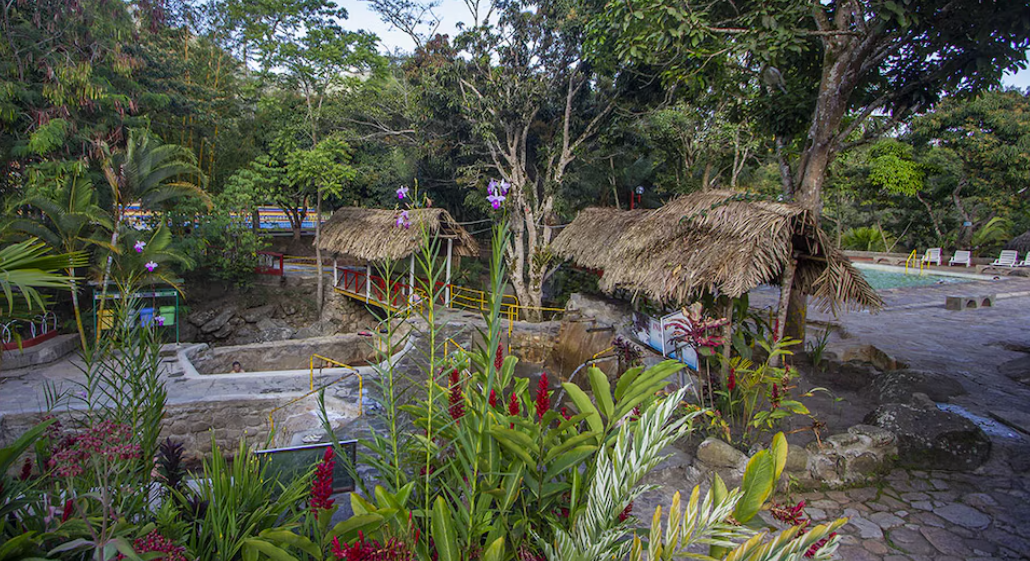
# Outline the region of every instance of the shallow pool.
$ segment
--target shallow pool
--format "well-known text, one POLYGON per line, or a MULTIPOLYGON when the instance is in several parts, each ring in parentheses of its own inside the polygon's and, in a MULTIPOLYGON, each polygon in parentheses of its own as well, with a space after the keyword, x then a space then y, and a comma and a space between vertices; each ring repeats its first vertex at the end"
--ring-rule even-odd
POLYGON ((857 266, 873 288, 879 290, 897 288, 968 282, 973 279, 959 277, 912 273, 897 272, 874 268, 857 266))

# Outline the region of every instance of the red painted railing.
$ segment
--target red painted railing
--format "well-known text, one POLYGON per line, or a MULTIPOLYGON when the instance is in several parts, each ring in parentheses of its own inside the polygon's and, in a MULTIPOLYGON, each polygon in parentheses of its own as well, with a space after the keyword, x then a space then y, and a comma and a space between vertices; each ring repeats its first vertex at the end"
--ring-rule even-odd
POLYGON ((255 273, 267 275, 282 276, 284 268, 284 255, 280 253, 265 251, 257 251, 258 264, 255 268, 255 273))

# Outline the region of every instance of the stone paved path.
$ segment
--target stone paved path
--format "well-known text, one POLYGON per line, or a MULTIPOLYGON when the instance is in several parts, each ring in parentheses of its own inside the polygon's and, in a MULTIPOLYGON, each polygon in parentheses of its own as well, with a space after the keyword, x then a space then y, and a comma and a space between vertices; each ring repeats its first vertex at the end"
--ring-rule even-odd
MULTIPOLYGON (((926 472, 895 470, 886 477, 881 486, 866 487, 840 491, 793 493, 790 500, 804 500, 812 521, 821 522, 845 516, 851 520, 842 530, 842 543, 837 557, 850 561, 881 560, 887 561, 922 560, 1026 559, 1030 552, 1030 538, 1026 531, 1030 510, 1028 479, 948 472, 926 472)), ((772 518, 766 513, 762 513, 763 518, 772 518)))

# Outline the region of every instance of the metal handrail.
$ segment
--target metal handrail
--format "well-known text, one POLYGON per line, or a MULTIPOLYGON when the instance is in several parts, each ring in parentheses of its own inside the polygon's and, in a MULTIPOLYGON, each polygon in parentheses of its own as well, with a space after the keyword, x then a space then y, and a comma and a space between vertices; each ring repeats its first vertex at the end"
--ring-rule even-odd
POLYGON ((908 270, 911 264, 917 257, 917 250, 913 250, 906 260, 905 265, 905 274, 908 274, 908 270))
POLYGON ((279 411, 347 378, 353 376, 357 376, 359 381, 359 392, 358 396, 359 416, 363 416, 363 378, 357 369, 348 365, 320 355, 314 354, 310 360, 310 391, 298 397, 272 409, 268 414, 270 430, 274 432, 274 414, 279 411), (325 361, 352 370, 333 381, 314 389, 313 379, 314 361, 315 357, 325 361))

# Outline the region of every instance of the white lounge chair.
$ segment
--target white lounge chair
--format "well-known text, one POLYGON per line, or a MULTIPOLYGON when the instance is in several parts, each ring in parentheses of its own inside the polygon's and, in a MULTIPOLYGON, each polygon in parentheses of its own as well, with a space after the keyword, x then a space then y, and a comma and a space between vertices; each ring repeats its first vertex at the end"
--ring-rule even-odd
POLYGON ((1013 250, 1002 250, 998 259, 991 264, 992 266, 1011 267, 1019 266, 1018 257, 1018 252, 1013 250))
POLYGON ((942 248, 929 248, 926 252, 922 258, 920 263, 929 264, 933 263, 939 266, 942 264, 942 248))
POLYGON ((949 261, 949 266, 958 265, 964 265, 967 267, 971 266, 971 251, 959 250, 954 253, 953 257, 949 261))
POLYGON ((1019 264, 1019 266, 1030 267, 1030 252, 1028 252, 1025 260, 1019 264))

